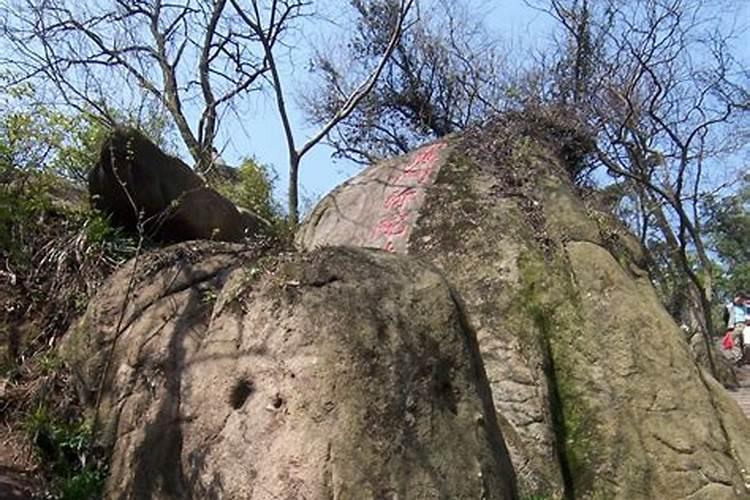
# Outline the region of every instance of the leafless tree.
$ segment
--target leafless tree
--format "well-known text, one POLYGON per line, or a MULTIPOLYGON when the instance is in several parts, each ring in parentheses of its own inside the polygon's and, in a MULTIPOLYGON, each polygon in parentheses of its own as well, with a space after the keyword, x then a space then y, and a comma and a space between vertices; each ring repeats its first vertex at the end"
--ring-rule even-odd
POLYGON ((554 81, 541 86, 556 100, 570 106, 571 113, 587 125, 597 137, 595 164, 601 166, 622 185, 630 200, 634 200, 640 213, 639 228, 644 241, 649 235, 656 235, 668 251, 671 266, 684 276, 682 319, 707 334, 712 331, 710 308, 713 291, 713 265, 705 245, 701 222, 701 206, 707 194, 719 189, 729 177, 722 160, 742 146, 735 133, 748 116, 741 106, 742 93, 736 79, 743 74, 742 66, 732 53, 734 32, 714 11, 718 3, 707 0, 606 0, 595 2, 588 0, 549 0, 543 5, 564 27, 565 37, 558 47, 562 56, 558 58, 565 71, 553 66, 554 81))
POLYGON ((0 55, 0 64, 11 69, 17 81, 31 81, 53 86, 69 105, 95 112, 110 122, 115 122, 112 100, 130 95, 137 103, 149 98, 161 104, 168 112, 198 171, 210 174, 216 164, 216 138, 222 118, 227 111, 235 110, 250 92, 269 87, 275 97, 289 151, 289 219, 295 225, 298 218, 298 182, 300 159, 327 136, 338 123, 350 116, 375 85, 400 39, 415 0, 396 0, 392 16, 383 20, 388 36, 378 55, 378 61, 340 101, 334 111, 314 134, 298 147, 290 118, 285 89, 290 83, 278 64, 279 50, 295 49, 287 44, 285 35, 311 13, 311 0, 104 0, 100 2, 80 2, 72 0, 10 0, 8 4, 0 9, 0 30, 11 47, 0 55))
MULTIPOLYGON (((362 162, 371 162, 384 157, 407 152, 421 142, 461 130, 502 106, 504 86, 502 75, 506 66, 501 42, 489 34, 480 21, 481 14, 465 1, 432 0, 420 3, 418 19, 407 33, 402 37, 380 79, 358 109, 338 127, 330 142, 340 155, 362 162)), ((308 117, 316 124, 333 115, 353 84, 352 61, 374 61, 388 41, 389 24, 383 21, 393 17, 399 2, 395 0, 380 0, 368 2, 352 0, 356 12, 355 29, 348 43, 349 53, 319 50, 313 63, 319 80, 318 87, 309 92, 305 104, 308 117)))
MULTIPOLYGON (((341 122, 347 119, 374 88, 406 30, 415 0, 394 0, 382 21, 386 35, 383 46, 376 48, 377 62, 355 86, 341 95, 331 113, 321 124, 320 128, 299 147, 289 116, 289 107, 273 44, 272 33, 264 29, 264 19, 277 20, 281 14, 277 11, 285 2, 274 1, 264 10, 256 0, 250 2, 251 8, 244 12, 239 5, 239 0, 230 0, 244 22, 259 40, 263 48, 264 60, 269 66, 270 79, 284 131, 288 149, 289 165, 288 208, 290 224, 298 223, 298 182, 300 162, 303 156, 319 143, 341 122)), ((364 7, 370 2, 359 0, 355 3, 364 7)))
MULTIPOLYGON (((227 0, 198 1, 194 0, 109 0, 90 2, 67 0, 11 0, 0 12, 2 35, 10 44, 0 63, 14 72, 16 79, 53 85, 66 102, 115 121, 109 103, 130 93, 137 100, 154 99, 166 108, 184 144, 201 172, 209 169, 222 113, 249 93, 259 88, 264 74, 269 70, 269 62, 263 51, 257 50, 261 38, 241 21, 242 8, 236 2, 233 9, 227 0)), ((259 29, 269 49, 273 50, 287 27, 300 13, 305 1, 274 2, 279 14, 267 20, 259 29)))

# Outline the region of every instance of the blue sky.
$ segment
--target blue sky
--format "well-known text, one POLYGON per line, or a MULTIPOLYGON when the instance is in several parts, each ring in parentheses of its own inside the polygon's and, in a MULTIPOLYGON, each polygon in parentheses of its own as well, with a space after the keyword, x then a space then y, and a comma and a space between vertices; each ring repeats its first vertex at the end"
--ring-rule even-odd
MULTIPOLYGON (((273 96, 269 94, 264 98, 255 99, 252 109, 240 120, 231 117, 225 124, 218 144, 227 163, 237 165, 242 157, 254 156, 263 163, 273 166, 278 175, 275 197, 285 205, 287 186, 287 149, 273 96)), ((546 47, 556 26, 547 14, 528 6, 524 0, 498 0, 490 1, 474 0, 488 31, 497 36, 509 47, 513 58, 529 57, 534 50, 546 47)), ((316 201, 337 185, 356 173, 361 167, 345 160, 336 160, 331 157, 332 150, 322 143, 308 153, 302 160, 300 179, 303 207, 305 201, 316 201)), ((294 106, 295 99, 308 82, 305 64, 295 66, 287 60, 283 69, 287 96, 297 144, 302 144, 314 131, 305 128, 305 121, 301 111, 294 106)), ((739 24, 750 24, 750 1, 717 0, 716 5, 722 4, 734 12, 734 16, 724 16, 725 22, 747 28, 739 24)), ((314 41, 304 33, 296 40, 294 61, 309 61, 303 49, 330 34, 316 27, 314 41)), ((746 33, 735 48, 746 61, 750 61, 750 38, 746 33)), ((335 16, 343 0, 326 0, 317 4, 333 10, 326 14, 335 16)), ((743 163, 740 158, 732 168, 740 168, 743 163)))
MULTIPOLYGON (((262 163, 273 165, 279 177, 275 197, 284 201, 288 179, 286 170, 287 162, 287 149, 274 100, 269 95, 267 99, 258 99, 248 118, 238 123, 232 118, 222 131, 219 147, 227 163, 236 165, 243 156, 255 155, 262 163)), ((480 2, 487 29, 521 52, 543 45, 549 35, 552 24, 546 15, 527 6, 523 0, 505 1, 497 0, 493 2, 480 2)), ((303 157, 300 178, 303 197, 317 199, 357 172, 361 167, 344 160, 334 160, 331 156, 332 150, 324 144, 320 144, 303 157)), ((305 83, 306 69, 287 65, 286 69, 286 82, 299 84, 285 90, 292 108, 291 117, 297 134, 296 138, 298 145, 313 132, 305 127, 304 117, 293 104, 294 98, 301 91, 299 85, 305 83)), ((306 60, 303 55, 300 60, 306 60)))

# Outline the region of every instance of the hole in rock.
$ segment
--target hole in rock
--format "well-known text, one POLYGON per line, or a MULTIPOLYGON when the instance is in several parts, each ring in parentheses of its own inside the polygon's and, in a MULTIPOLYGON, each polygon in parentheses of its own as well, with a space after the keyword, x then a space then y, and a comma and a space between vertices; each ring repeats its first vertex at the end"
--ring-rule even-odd
POLYGON ((237 381, 233 387, 230 394, 229 401, 230 405, 235 409, 241 408, 249 397, 252 395, 255 390, 253 382, 251 380, 243 378, 237 381))
POLYGON ((452 413, 457 414, 457 400, 453 385, 451 372, 452 370, 451 364, 448 360, 440 359, 433 368, 433 390, 438 398, 452 413))

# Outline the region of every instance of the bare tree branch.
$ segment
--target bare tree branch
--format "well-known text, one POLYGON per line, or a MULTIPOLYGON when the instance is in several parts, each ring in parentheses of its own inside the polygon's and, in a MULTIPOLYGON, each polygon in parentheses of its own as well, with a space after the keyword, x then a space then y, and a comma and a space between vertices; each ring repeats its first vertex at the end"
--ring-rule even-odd
MULTIPOLYGON (((0 8, 1 31, 9 43, 7 66, 12 68, 17 81, 32 81, 42 85, 52 84, 69 105, 102 114, 112 106, 121 110, 128 105, 124 99, 141 100, 143 90, 165 108, 200 172, 210 169, 222 109, 261 87, 263 76, 268 70, 263 51, 253 31, 244 29, 234 13, 226 8, 226 0, 196 2, 192 0, 148 1, 104 0, 100 2, 77 2, 73 0, 21 0, 0 8)), ((284 31, 284 24, 293 21, 294 16, 276 19, 270 30, 276 40, 284 31)))
POLYGON ((387 44, 383 50, 375 67, 360 84, 344 98, 328 121, 299 147, 297 147, 285 94, 284 85, 274 51, 274 45, 277 41, 281 24, 275 21, 285 19, 309 3, 302 1, 273 1, 268 9, 269 25, 264 27, 262 11, 258 1, 250 0, 252 12, 245 12, 239 4, 238 0, 230 0, 238 15, 254 33, 263 47, 265 61, 268 65, 278 112, 282 123, 288 151, 289 163, 289 219, 292 224, 298 223, 298 183, 300 162, 303 156, 330 134, 334 127, 351 115, 373 89, 399 43, 409 14, 414 4, 414 0, 398 0, 398 10, 393 20, 387 44))

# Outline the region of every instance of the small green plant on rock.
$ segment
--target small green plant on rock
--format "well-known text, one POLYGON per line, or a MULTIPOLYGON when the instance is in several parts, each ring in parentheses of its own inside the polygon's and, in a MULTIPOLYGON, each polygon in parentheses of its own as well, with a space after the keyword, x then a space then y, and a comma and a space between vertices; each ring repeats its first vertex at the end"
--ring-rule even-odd
POLYGON ((212 288, 207 288, 201 291, 201 302, 205 305, 213 305, 216 301, 218 297, 216 290, 212 288))
POLYGON ((66 421, 55 416, 44 404, 40 404, 27 418, 25 426, 38 453, 45 464, 46 472, 50 480, 49 498, 64 500, 84 500, 101 498, 103 488, 106 477, 106 468, 95 446, 90 423, 84 420, 66 421))
POLYGON ((57 356, 56 351, 50 350, 40 354, 36 363, 38 373, 42 376, 53 375, 59 371, 62 368, 63 364, 62 360, 57 356))

